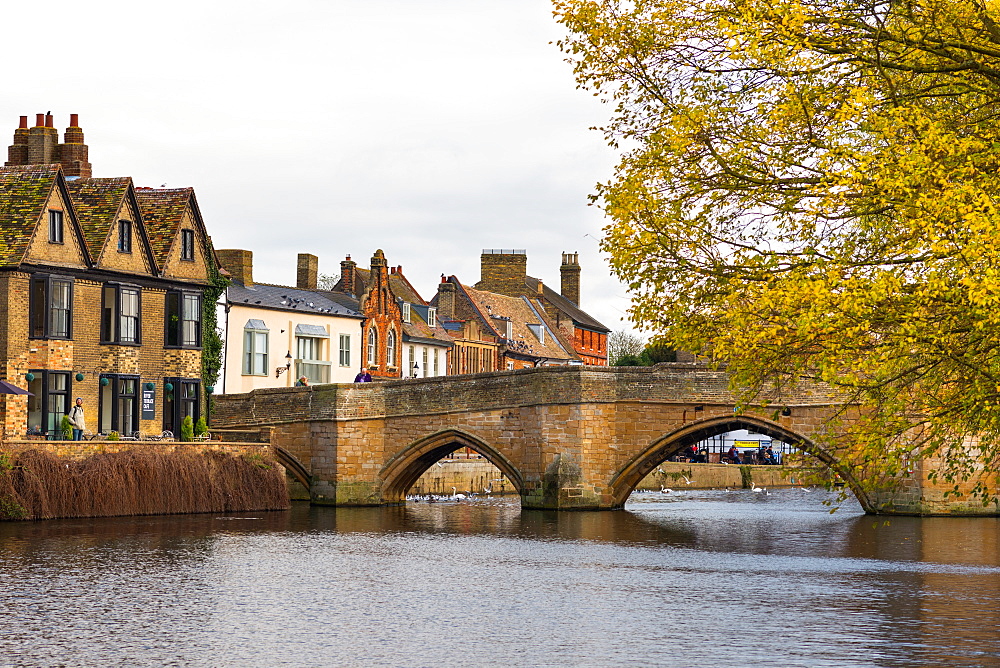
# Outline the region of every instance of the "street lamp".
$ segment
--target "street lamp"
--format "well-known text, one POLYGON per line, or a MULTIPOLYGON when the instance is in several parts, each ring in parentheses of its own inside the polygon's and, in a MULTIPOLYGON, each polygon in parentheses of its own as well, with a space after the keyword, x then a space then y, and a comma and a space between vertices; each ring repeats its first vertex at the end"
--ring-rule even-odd
POLYGON ((418 365, 415 361, 412 368, 413 370, 411 378, 416 378, 418 375, 419 367, 418 365))
POLYGON ((279 375, 290 370, 292 359, 293 359, 289 350, 285 357, 286 361, 286 365, 283 367, 276 367, 276 378, 281 376, 279 375))

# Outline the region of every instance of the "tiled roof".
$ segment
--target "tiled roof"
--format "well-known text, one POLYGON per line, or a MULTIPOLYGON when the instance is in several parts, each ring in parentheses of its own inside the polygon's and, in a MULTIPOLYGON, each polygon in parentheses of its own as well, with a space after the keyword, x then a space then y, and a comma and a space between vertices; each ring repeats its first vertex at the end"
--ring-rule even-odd
POLYGON ((579 359, 575 353, 564 348, 554 333, 555 327, 537 314, 526 298, 509 296, 474 289, 463 285, 465 291, 478 308, 490 321, 491 326, 496 330, 502 339, 506 333, 506 320, 512 323, 512 337, 505 341, 508 351, 538 358, 557 360, 579 359), (545 326, 544 342, 540 340, 528 324, 545 326))
POLYGON ((410 309, 410 323, 404 321, 402 324, 404 335, 412 339, 421 339, 427 341, 434 341, 447 346, 453 345, 452 337, 447 332, 440 322, 433 328, 429 326, 424 316, 426 312, 426 308, 414 307, 410 309))
POLYGON ((106 242, 110 229, 116 220, 116 216, 128 191, 131 181, 129 177, 119 178, 97 178, 77 179, 67 183, 90 253, 97 260, 106 242))
POLYGON ((165 262, 177 230, 182 220, 184 213, 193 194, 193 188, 166 189, 136 188, 136 194, 149 240, 157 262, 161 264, 165 262))
POLYGON ((18 265, 23 259, 33 232, 61 170, 60 165, 30 165, 20 166, 0 167, 0 265, 18 265))
MULTIPOLYGON (((611 330, 599 322, 562 295, 549 287, 547 284, 543 284, 543 298, 580 326, 602 332, 610 332, 611 330)), ((531 277, 525 277, 525 284, 532 292, 537 293, 539 279, 531 277)))
POLYGON ((390 273, 388 277, 389 285, 390 289, 395 297, 409 303, 413 304, 426 305, 426 303, 409 282, 402 273, 390 273))
POLYGON ((340 302, 345 301, 349 304, 349 298, 342 300, 333 298, 332 293, 325 291, 312 291, 284 286, 256 283, 249 288, 235 281, 229 286, 227 294, 228 301, 233 304, 310 314, 362 318, 363 314, 357 309, 356 302, 353 308, 340 302))

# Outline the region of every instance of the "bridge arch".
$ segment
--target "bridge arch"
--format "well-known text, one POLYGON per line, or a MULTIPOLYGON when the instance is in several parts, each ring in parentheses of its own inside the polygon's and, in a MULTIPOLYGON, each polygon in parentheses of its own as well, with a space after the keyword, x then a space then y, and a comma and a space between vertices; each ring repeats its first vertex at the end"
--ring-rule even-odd
POLYGON ((285 468, 287 474, 303 485, 307 491, 311 491, 311 476, 309 472, 299 460, 287 450, 279 446, 272 446, 274 451, 276 460, 285 468))
POLYGON ((733 415, 705 419, 689 423, 655 440, 650 446, 633 457, 612 479, 610 484, 613 507, 622 507, 630 494, 642 480, 662 462, 688 446, 722 433, 743 429, 766 435, 794 446, 818 459, 841 475, 866 511, 873 507, 867 496, 841 462, 810 439, 777 423, 760 417, 744 415, 733 415))
POLYGON ((445 429, 422 437, 411 443, 394 456, 384 465, 379 474, 382 483, 381 490, 383 503, 404 503, 406 493, 420 477, 425 472, 439 460, 460 447, 468 447, 481 454, 502 472, 520 494, 523 488, 523 478, 520 472, 509 459, 493 447, 473 434, 457 429, 445 429))

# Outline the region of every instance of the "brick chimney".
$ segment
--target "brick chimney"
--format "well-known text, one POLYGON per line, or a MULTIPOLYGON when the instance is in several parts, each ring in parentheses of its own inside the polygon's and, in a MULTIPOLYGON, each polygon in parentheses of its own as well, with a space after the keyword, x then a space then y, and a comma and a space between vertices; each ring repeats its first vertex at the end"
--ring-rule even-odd
POLYGON ((316 290, 318 286, 318 257, 312 254, 300 253, 297 257, 297 281, 296 286, 301 289, 308 290, 316 290))
POLYGON ((356 274, 355 270, 357 266, 355 262, 351 260, 351 256, 347 255, 345 260, 341 262, 341 285, 344 292, 351 295, 357 296, 357 287, 355 284, 356 274))
POLYGON ((438 284, 437 297, 437 312, 439 318, 455 320, 455 316, 457 292, 457 288, 455 284, 442 276, 442 282, 438 284))
POLYGON ((5 164, 6 166, 23 165, 28 164, 28 147, 29 141, 28 116, 20 116, 20 122, 19 126, 14 133, 13 143, 8 149, 8 160, 5 164))
POLYGON ((570 253, 562 252, 562 263, 560 269, 561 280, 560 291, 563 296, 577 306, 580 306, 580 277, 581 269, 578 260, 578 252, 570 253))
POLYGON ((78 114, 70 114, 70 124, 64 134, 64 143, 57 147, 60 162, 66 177, 90 178, 92 174, 92 167, 89 161, 89 148, 84 142, 84 135, 78 121, 78 114))
POLYGON ((525 285, 527 260, 525 251, 521 249, 484 249, 481 256, 481 280, 475 287, 482 290, 506 295, 514 297, 533 296, 525 285))
POLYGON ((52 114, 36 114, 36 125, 30 128, 28 134, 28 155, 26 164, 32 165, 43 164, 50 164, 58 161, 57 157, 58 133, 52 124, 52 114))
POLYGON ((66 178, 78 177, 87 178, 92 175, 92 168, 88 160, 88 148, 84 141, 83 131, 79 127, 77 114, 70 114, 70 124, 65 133, 65 143, 58 144, 58 133, 54 127, 52 114, 36 114, 36 126, 28 128, 28 116, 21 116, 19 127, 15 130, 13 143, 8 149, 7 166, 61 163, 66 178))
POLYGON ((253 285, 252 274, 252 251, 236 249, 217 249, 216 254, 222 267, 226 269, 230 274, 234 281, 241 283, 244 287, 250 287, 253 285))

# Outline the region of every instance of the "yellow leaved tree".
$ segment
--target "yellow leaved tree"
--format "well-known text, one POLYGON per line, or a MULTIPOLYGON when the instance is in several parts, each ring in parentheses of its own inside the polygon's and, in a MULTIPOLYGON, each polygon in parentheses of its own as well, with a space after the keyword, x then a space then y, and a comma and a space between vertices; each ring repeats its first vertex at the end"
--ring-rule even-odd
MULTIPOLYGON (((679 350, 706 351, 729 368, 745 402, 757 401, 771 390, 814 378, 831 384, 863 408, 863 418, 850 424, 852 446, 860 458, 878 462, 881 475, 898 473, 912 454, 946 456, 945 478, 957 483, 983 467, 995 470, 1000 440, 1000 212, 1000 5, 988 0, 554 0, 555 14, 569 35, 560 43, 581 85, 614 105, 604 134, 623 154, 614 177, 592 196, 610 218, 602 244, 616 274, 631 287, 631 320, 679 350)), ((987 482, 974 490, 984 502, 995 501, 995 487, 987 482)))

